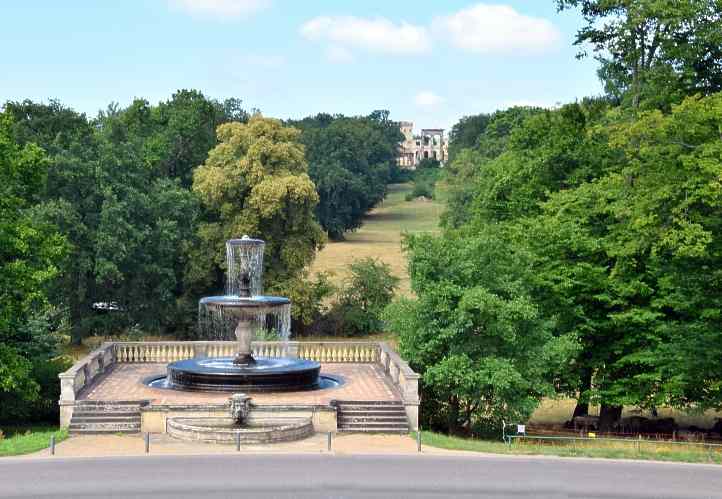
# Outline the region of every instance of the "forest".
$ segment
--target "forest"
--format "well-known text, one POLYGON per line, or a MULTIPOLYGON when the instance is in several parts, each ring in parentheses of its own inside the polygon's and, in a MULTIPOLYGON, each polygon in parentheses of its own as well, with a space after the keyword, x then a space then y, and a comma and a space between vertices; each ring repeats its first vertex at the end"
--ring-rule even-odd
POLYGON ((598 405, 601 431, 614 430, 624 406, 638 407, 653 414, 659 406, 696 411, 722 407, 722 214, 722 5, 718 2, 618 2, 558 0, 558 9, 579 9, 588 23, 578 31, 577 43, 598 59, 605 93, 551 109, 523 107, 464 117, 453 127, 449 161, 444 178, 449 192, 442 236, 414 235, 405 240, 414 298, 398 301, 386 312, 388 328, 399 335, 401 353, 423 377, 422 414, 426 428, 463 435, 500 435, 502 421, 526 422, 543 398, 570 397, 578 401, 572 417, 586 415, 591 405, 598 405))
POLYGON ((384 198, 386 187, 396 174, 395 154, 400 132, 384 110, 362 117, 320 115, 290 124, 244 109, 239 99, 215 100, 196 90, 179 90, 166 101, 154 105, 140 98, 124 109, 113 103, 92 119, 58 102, 5 102, 0 119, 0 353, 0 420, 50 418, 57 412, 57 374, 67 368, 69 360, 61 355, 63 345, 78 344, 89 336, 169 335, 178 338, 194 339, 198 297, 222 290, 224 241, 244 233, 266 239, 266 288, 292 298, 295 329, 302 328, 316 318, 320 301, 332 291, 324 278, 310 283, 307 267, 326 240, 357 228, 363 215, 384 198))

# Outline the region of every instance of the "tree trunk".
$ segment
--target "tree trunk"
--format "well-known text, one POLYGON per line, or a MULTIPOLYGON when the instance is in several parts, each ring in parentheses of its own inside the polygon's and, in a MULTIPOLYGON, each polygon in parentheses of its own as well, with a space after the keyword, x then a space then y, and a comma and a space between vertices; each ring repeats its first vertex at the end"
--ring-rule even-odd
POLYGON ((600 432, 610 432, 614 430, 621 417, 622 410, 622 406, 614 405, 602 404, 600 408, 599 429, 600 432))
POLYGON ((572 421, 575 417, 582 416, 587 416, 589 409, 589 403, 586 397, 586 393, 591 389, 592 371, 586 369, 582 371, 580 378, 580 384, 579 397, 572 416, 572 421))
POLYGON ((454 435, 460 435, 459 421, 459 417, 460 409, 458 399, 455 397, 451 397, 449 401, 449 410, 447 422, 448 422, 448 430, 449 434, 454 435))

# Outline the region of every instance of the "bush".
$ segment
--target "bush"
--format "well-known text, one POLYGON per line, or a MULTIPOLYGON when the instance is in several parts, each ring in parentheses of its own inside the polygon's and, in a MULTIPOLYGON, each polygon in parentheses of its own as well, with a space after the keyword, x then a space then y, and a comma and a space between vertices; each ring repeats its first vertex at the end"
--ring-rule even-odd
POLYGON ((337 298, 326 314, 321 314, 307 332, 311 334, 323 336, 362 336, 381 331, 383 327, 381 319, 381 314, 385 307, 389 304, 398 285, 399 279, 391 273, 391 269, 386 263, 370 258, 354 261, 349 266, 349 276, 339 291, 337 298))
POLYGON ((29 423, 43 422, 48 423, 57 423, 59 419, 59 408, 57 403, 60 396, 60 386, 58 375, 67 370, 72 364, 72 360, 63 357, 51 360, 35 362, 32 366, 28 379, 39 388, 35 395, 29 399, 18 398, 11 392, 0 392, 0 422, 15 423, 19 420, 29 423))
POLYGON ((405 197, 406 201, 410 201, 419 197, 425 197, 431 200, 434 196, 435 185, 441 174, 441 170, 438 161, 430 160, 422 160, 417 167, 413 175, 413 191, 405 197))

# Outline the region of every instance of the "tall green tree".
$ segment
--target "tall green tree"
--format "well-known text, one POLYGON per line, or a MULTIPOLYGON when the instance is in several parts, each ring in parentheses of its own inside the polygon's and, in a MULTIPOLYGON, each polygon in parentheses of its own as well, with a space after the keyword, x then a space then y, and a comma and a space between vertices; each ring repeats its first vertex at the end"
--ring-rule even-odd
POLYGON ((506 241, 493 230, 484 230, 467 237, 451 234, 442 237, 427 235, 412 236, 406 240, 414 299, 403 299, 391 305, 385 313, 389 329, 399 334, 400 351, 416 371, 422 374, 422 413, 426 427, 456 433, 500 436, 502 421, 525 421, 538 405, 541 398, 555 395, 555 388, 574 357, 577 343, 573 335, 554 335, 554 321, 533 302, 528 285, 529 258, 521 251, 511 251, 506 241))
POLYGON ((193 191, 198 195, 207 214, 207 220, 198 226, 199 245, 191 250, 191 278, 200 286, 220 285, 220 277, 224 263, 224 243, 228 239, 248 234, 266 240, 264 281, 267 289, 280 290, 291 288, 297 289, 293 281, 302 277, 305 267, 313 260, 316 251, 324 242, 323 232, 313 216, 318 199, 315 186, 308 175, 308 168, 297 129, 283 126, 280 121, 254 115, 247 124, 229 123, 218 127, 219 144, 209 153, 208 159, 194 173, 193 191))
MULTIPOLYGON (((193 244, 197 204, 192 193, 180 186, 180 179, 170 179, 149 160, 149 147, 143 127, 153 130, 152 120, 132 119, 133 126, 124 126, 122 120, 127 118, 119 109, 112 108, 95 123, 55 103, 44 105, 26 102, 7 106, 8 112, 20 118, 12 128, 19 140, 36 139, 41 146, 52 153, 49 158, 47 188, 43 193, 42 202, 35 210, 38 216, 58 226, 70 245, 70 254, 57 279, 53 280, 53 303, 69 313, 73 341, 77 343, 90 334, 115 333, 136 324, 148 330, 163 332, 174 328, 179 315, 176 300, 182 292, 185 246, 193 244)), ((137 100, 129 113, 148 114, 137 100)))
POLYGON ((587 24, 577 32, 576 44, 582 47, 579 56, 586 56, 585 47, 590 44, 601 66, 599 72, 608 94, 634 107, 669 108, 670 103, 678 103, 686 96, 698 93, 709 94, 722 90, 722 19, 722 0, 555 0, 559 10, 575 8, 580 10, 587 24))
POLYGON ((291 123, 302 131, 300 139, 305 148, 306 159, 309 163, 309 174, 318 188, 319 200, 315 213, 320 223, 331 239, 342 239, 344 233, 359 227, 365 214, 382 200, 396 164, 397 145, 403 138, 396 123, 389 121, 387 111, 377 111, 366 117, 349 117, 321 114, 291 123))
POLYGON ((57 341, 43 316, 49 307, 48 295, 49 284, 59 273, 66 250, 66 242, 55 226, 42 221, 33 212, 34 206, 41 201, 45 188, 48 164, 46 155, 39 147, 31 143, 20 146, 12 136, 13 121, 9 112, 0 113, 0 232, 0 420, 18 412, 17 408, 36 400, 40 387, 33 377, 33 364, 46 361, 56 353, 57 341))

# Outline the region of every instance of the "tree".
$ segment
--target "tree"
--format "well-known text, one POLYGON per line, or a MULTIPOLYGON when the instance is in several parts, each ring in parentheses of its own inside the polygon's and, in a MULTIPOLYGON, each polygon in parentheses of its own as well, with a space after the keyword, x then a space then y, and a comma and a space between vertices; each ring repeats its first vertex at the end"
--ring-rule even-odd
POLYGON ((384 262, 370 258, 353 261, 348 267, 349 273, 340 291, 338 302, 330 314, 340 316, 344 334, 351 335, 366 335, 381 331, 383 327, 381 317, 385 307, 391 302, 400 279, 392 274, 390 266, 384 262))
MULTIPOLYGON (((599 74, 604 82, 608 94, 628 102, 634 108, 647 107, 668 109, 670 104, 680 102, 683 97, 697 93, 710 94, 722 90, 722 30, 718 29, 722 21, 722 2, 718 0, 687 0, 676 2, 656 0, 555 0, 559 10, 579 8, 586 22, 585 26, 577 32, 576 45, 591 44, 601 66, 599 74)), ((585 56, 583 49, 578 56, 585 56)))
POLYGON ((400 351, 414 369, 422 374, 422 411, 428 427, 453 433, 501 434, 501 421, 524 421, 530 416, 541 398, 555 394, 554 384, 575 354, 576 342, 572 335, 554 336, 553 321, 534 304, 525 283, 528 264, 523 252, 511 251, 506 241, 489 230, 468 237, 450 234, 440 237, 417 235, 406 240, 412 286, 417 298, 400 300, 389 307, 385 314, 390 330, 399 334, 400 351))
POLYGON ((656 111, 642 113, 636 121, 619 120, 603 128, 611 152, 599 177, 551 194, 540 215, 521 223, 518 238, 528 241, 538 259, 535 265, 541 303, 558 314, 561 328, 577 333, 583 347, 576 364, 581 370, 580 400, 584 406, 590 400, 601 404, 602 428, 611 429, 625 404, 651 408, 662 405, 705 408, 718 407, 722 400, 718 387, 722 375, 712 357, 717 355, 719 312, 722 302, 718 271, 721 261, 719 234, 722 206, 718 185, 722 165, 719 132, 722 121, 722 99, 717 95, 706 98, 688 98, 668 116, 656 111))
POLYGON ((33 362, 46 362, 55 352, 57 340, 44 322, 38 331, 33 324, 49 308, 48 285, 58 275, 67 244, 55 227, 40 220, 33 213, 33 206, 39 202, 45 188, 48 161, 43 151, 31 142, 21 147, 13 140, 11 132, 14 124, 9 112, 0 113, 0 177, 4 181, 0 185, 0 419, 7 419, 13 406, 22 406, 37 399, 39 387, 32 374, 33 362))
MULTIPOLYGON (((503 174, 498 175, 493 172, 495 166, 490 164, 499 158, 496 165, 507 162, 509 158, 500 158, 501 154, 505 152, 515 130, 523 125, 527 119, 546 112, 540 108, 518 107, 513 107, 503 111, 498 111, 491 116, 482 134, 478 137, 474 148, 461 149, 445 169, 448 188, 447 201, 447 208, 442 216, 442 225, 450 228, 459 227, 470 221, 472 217, 472 203, 479 190, 486 190, 477 183, 495 182, 486 178, 488 174, 497 178, 503 174)), ((497 169, 503 172, 503 165, 497 169)))
POLYGON ((293 280, 298 279, 324 241, 322 230, 314 219, 314 212, 318 199, 315 187, 308 175, 308 169, 302 147, 298 141, 300 131, 282 125, 280 121, 254 115, 247 124, 229 123, 221 125, 217 130, 219 144, 211 150, 207 159, 194 173, 193 191, 199 196, 208 219, 198 226, 199 245, 191 250, 190 262, 192 279, 206 287, 215 283, 222 272, 225 240, 246 234, 263 239, 266 243, 264 262, 266 289, 282 291, 286 287, 293 287, 293 280))
POLYGON ((331 239, 342 239, 344 233, 360 226, 364 215, 384 198, 387 184, 391 179, 393 170, 396 166, 397 145, 403 139, 396 123, 388 120, 388 111, 376 111, 367 117, 349 117, 321 114, 290 123, 302 130, 300 139, 305 147, 306 158, 309 163, 309 174, 318 188, 319 198, 316 215, 320 223, 331 239))
POLYGON ((85 117, 54 103, 48 106, 26 102, 21 105, 9 104, 8 109, 23 120, 12 127, 22 140, 37 139, 45 149, 55 152, 49 157, 47 185, 34 212, 37 217, 58 227, 69 243, 70 253, 57 277, 52 280, 52 303, 68 313, 73 341, 77 343, 90 334, 114 334, 133 325, 160 332, 175 328, 183 314, 179 313, 177 298, 182 295, 186 245, 193 245, 198 206, 192 193, 154 167, 151 158, 153 122, 151 109, 137 100, 125 114, 112 105, 96 124, 89 123, 85 117))
POLYGON ((458 153, 463 149, 474 148, 477 144, 479 137, 482 135, 489 123, 491 116, 487 114, 481 114, 463 117, 452 127, 449 138, 449 162, 453 161, 458 153))

